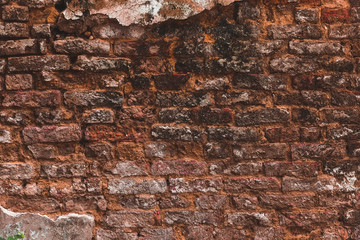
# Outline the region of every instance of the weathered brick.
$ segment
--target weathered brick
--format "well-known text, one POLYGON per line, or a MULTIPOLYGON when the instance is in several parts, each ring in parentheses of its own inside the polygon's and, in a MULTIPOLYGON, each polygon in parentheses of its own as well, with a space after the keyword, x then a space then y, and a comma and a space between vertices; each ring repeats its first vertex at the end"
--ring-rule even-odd
POLYGON ((36 56, 16 57, 12 57, 8 59, 8 68, 10 72, 36 71, 65 71, 70 69, 70 61, 68 56, 62 55, 48 55, 46 56, 36 56))
POLYGON ((254 240, 280 240, 284 239, 284 232, 282 228, 268 227, 258 227, 256 228, 255 229, 255 233, 254 240))
POLYGON ((55 159, 57 155, 57 152, 55 147, 50 145, 43 145, 35 144, 33 145, 29 145, 28 148, 31 152, 35 159, 55 159))
POLYGON ((279 177, 284 176, 305 177, 314 177, 318 175, 320 168, 320 164, 316 163, 303 163, 283 162, 267 162, 269 163, 264 163, 264 167, 265 175, 268 176, 275 176, 279 177))
POLYGON ((300 92, 293 92, 279 93, 275 93, 273 94, 274 102, 276 105, 294 105, 296 106, 301 105, 305 105, 315 107, 322 107, 328 104, 328 97, 326 93, 319 91, 302 91, 300 92))
POLYGON ((190 93, 182 94, 175 92, 158 92, 156 96, 156 104, 157 106, 166 107, 177 107, 175 106, 184 107, 191 107, 200 106, 202 107, 210 105, 213 103, 213 99, 212 94, 208 93, 207 94, 201 93, 190 93))
POLYGON ((328 136, 332 139, 338 139, 336 140, 343 139, 350 140, 359 139, 360 137, 360 128, 356 125, 345 125, 347 126, 333 127, 329 127, 327 133, 328 136))
POLYGON ((285 57, 273 59, 270 62, 270 67, 272 71, 273 72, 288 73, 295 74, 302 73, 313 72, 319 69, 321 67, 320 66, 317 60, 313 58, 298 57, 292 56, 287 56, 285 57))
POLYGON ((222 105, 228 106, 240 104, 245 105, 265 105, 266 95, 265 93, 252 91, 240 91, 242 92, 236 91, 238 92, 218 93, 216 96, 216 100, 217 104, 222 105))
POLYGON ((39 174, 43 177, 50 178, 59 178, 66 177, 64 178, 82 177, 86 175, 86 164, 84 163, 76 163, 72 164, 47 164, 41 165, 41 174, 39 174))
POLYGON ((191 116, 193 123, 198 124, 206 124, 210 125, 219 124, 223 124, 230 123, 232 120, 233 115, 231 109, 227 108, 212 108, 204 107, 202 108, 198 108, 192 109, 191 114, 191 116))
POLYGON ((154 225, 155 225, 155 217, 153 213, 152 212, 136 211, 120 211, 114 212, 112 211, 107 213, 105 217, 105 224, 111 227, 126 227, 124 228, 133 227, 150 227, 154 225))
POLYGON ((252 210, 256 209, 258 205, 258 201, 256 197, 246 196, 236 196, 232 197, 232 203, 236 209, 252 210))
POLYGON ((152 179, 140 180, 130 179, 110 178, 109 180, 108 189, 110 194, 121 194, 125 195, 132 194, 140 194, 144 193, 153 194, 164 193, 167 189, 167 185, 165 180, 161 179, 156 180, 152 179))
POLYGON ((298 54, 303 55, 333 55, 338 56, 344 54, 344 50, 340 42, 327 41, 317 42, 313 42, 307 41, 309 42, 301 41, 290 41, 289 44, 290 53, 298 54))
MULTIPOLYGON (((239 176, 256 175, 261 174, 263 171, 263 167, 262 163, 236 163, 238 164, 228 166, 223 172, 220 172, 220 173, 224 174, 239 175, 239 176)), ((213 165, 209 168, 211 169, 213 168, 210 168, 215 166, 213 165)))
POLYGON ((192 71, 188 69, 195 63, 189 62, 187 64, 187 69, 183 71, 184 65, 175 69, 186 72, 200 73, 204 71, 214 74, 221 73, 251 73, 256 74, 263 73, 263 66, 257 58, 241 57, 230 57, 232 58, 211 59, 206 62, 204 66, 199 65, 197 71, 192 71))
POLYGON ((65 142, 71 142, 80 141, 82 135, 80 126, 76 125, 70 125, 66 126, 48 126, 40 127, 26 127, 22 132, 24 138, 24 142, 27 144, 40 143, 44 143, 48 142, 52 143, 65 142))
POLYGON ((325 69, 329 71, 340 72, 352 72, 355 67, 355 65, 353 61, 349 59, 343 58, 338 58, 339 57, 332 59, 333 60, 323 62, 323 64, 322 64, 325 69))
POLYGON ((189 240, 194 240, 198 238, 200 235, 203 240, 211 240, 213 239, 212 228, 208 226, 188 226, 183 230, 182 234, 189 240))
POLYGON ((334 211, 328 211, 314 212, 304 211, 302 212, 284 212, 279 215, 280 225, 283 225, 289 227, 294 227, 306 230, 310 230, 315 228, 318 226, 328 225, 332 225, 336 221, 338 217, 338 213, 334 211))
POLYGON ((314 8, 296 8, 294 17, 296 22, 299 24, 302 23, 311 23, 315 24, 319 22, 319 17, 320 13, 318 9, 314 8))
POLYGON ((230 147, 228 144, 221 142, 211 142, 204 145, 204 151, 207 157, 212 159, 217 158, 226 158, 230 156, 230 147))
POLYGON ((85 133, 85 139, 89 141, 120 141, 134 139, 136 134, 138 134, 136 132, 132 132, 132 130, 127 128, 117 128, 113 126, 107 125, 91 125, 86 128, 85 133))
POLYGON ((265 0, 264 3, 266 5, 282 5, 294 3, 309 5, 318 6, 316 5, 321 5, 321 1, 319 0, 265 0))
POLYGON ((199 78, 195 80, 195 90, 199 91, 204 90, 225 90, 229 88, 229 79, 226 77, 206 77, 202 78, 199 78))
POLYGON ((165 213, 165 215, 164 220, 167 225, 184 224, 189 225, 196 225, 200 224, 205 225, 212 225, 217 226, 221 224, 222 224, 223 220, 224 219, 215 212, 209 212, 211 211, 205 212, 183 211, 169 211, 165 213))
POLYGON ((329 38, 332 39, 350 39, 357 38, 359 37, 358 28, 359 30, 359 25, 354 24, 343 24, 339 25, 330 25, 329 32, 329 38))
POLYGON ((166 158, 172 156, 173 156, 173 151, 172 153, 171 148, 167 143, 157 142, 147 142, 149 143, 144 143, 145 155, 148 158, 166 158))
POLYGON ((96 234, 96 239, 101 240, 121 239, 125 239, 127 240, 134 239, 138 239, 138 233, 131 233, 125 232, 122 230, 120 230, 119 228, 114 231, 101 229, 97 229, 96 234))
POLYGON ((108 55, 110 51, 110 43, 106 41, 100 40, 85 40, 81 38, 77 38, 73 39, 69 38, 67 39, 54 41, 54 48, 57 53, 65 54, 78 55, 84 54, 91 55, 108 55))
POLYGON ((168 55, 169 51, 169 47, 170 43, 169 42, 161 41, 115 41, 114 48, 114 54, 118 56, 161 56, 168 55))
POLYGON ((34 37, 41 38, 50 38, 51 36, 51 25, 49 24, 34 24, 32 27, 31 31, 31 35, 34 37))
POLYGON ((300 140, 300 129, 297 127, 289 127, 285 128, 281 127, 270 127, 265 129, 265 135, 266 139, 270 142, 296 142, 300 140))
POLYGON ((153 126, 151 131, 151 135, 155 138, 160 139, 177 140, 186 141, 198 141, 200 140, 202 135, 203 135, 203 131, 199 129, 195 128, 186 127, 168 126, 153 126))
POLYGON ((168 59, 166 59, 158 57, 154 57, 150 58, 137 58, 135 62, 134 63, 134 71, 136 74, 145 73, 154 73, 159 74, 164 73, 168 73, 171 71, 172 67, 168 59))
POLYGON ((169 189, 171 193, 177 193, 198 192, 217 192, 221 190, 222 186, 222 180, 218 178, 206 179, 201 179, 199 178, 186 180, 182 178, 170 178, 169 181, 169 189))
POLYGON ((339 88, 352 89, 354 84, 352 83, 356 81, 356 77, 343 75, 344 74, 324 75, 313 75, 309 74, 309 75, 305 74, 307 75, 299 75, 293 78, 293 84, 294 88, 302 90, 305 89, 330 89, 339 88))
POLYGON ((257 125, 261 124, 278 123, 285 123, 289 122, 290 113, 287 109, 279 108, 264 108, 266 109, 255 110, 251 110, 243 112, 238 113, 235 118, 235 121, 238 126, 242 126, 257 125))
POLYGON ((255 191, 253 192, 262 191, 280 191, 280 184, 277 180, 276 178, 268 177, 260 177, 256 178, 230 178, 224 181, 224 190, 227 192, 244 192, 255 191))
POLYGON ((0 143, 11 143, 12 141, 11 132, 8 130, 1 128, 0 129, 0 143))
POLYGON ((124 208, 141 209, 152 209, 156 206, 157 202, 155 197, 153 196, 136 196, 128 195, 126 196, 122 196, 118 198, 119 205, 120 203, 124 208))
POLYGON ((191 110, 179 109, 161 109, 158 116, 159 118, 159 122, 164 123, 169 123, 173 122, 180 123, 189 123, 191 122, 192 114, 191 110))
POLYGON ((0 56, 8 56, 21 55, 25 55, 40 54, 40 43, 38 40, 32 39, 19 39, 21 40, 16 40, 0 41, 0 56))
POLYGON ((28 7, 22 6, 14 6, 10 5, 8 6, 4 6, 2 10, 2 19, 6 21, 27 21, 29 18, 29 11, 28 7))
POLYGON ((113 123, 114 121, 114 113, 112 110, 102 109, 96 109, 88 112, 85 112, 83 116, 83 122, 91 124, 98 123, 113 123))
POLYGON ((312 159, 316 159, 337 158, 341 158, 345 156, 346 154, 346 147, 344 144, 338 143, 339 144, 326 143, 320 144, 322 143, 316 143, 312 144, 295 144, 291 145, 291 155, 293 160, 300 160, 309 158, 312 159))
POLYGON ((251 213, 245 212, 236 212, 232 213, 228 213, 227 216, 227 225, 236 226, 269 226, 272 224, 274 216, 272 214, 264 212, 251 213))
POLYGON ((355 226, 359 224, 360 222, 360 211, 352 210, 347 210, 344 215, 345 224, 350 226, 353 225, 355 226))
POLYGON ((332 91, 331 94, 331 102, 333 105, 340 106, 356 106, 359 104, 360 98, 357 92, 339 91, 332 91))
POLYGON ((237 240, 246 239, 246 237, 248 237, 244 229, 238 229, 231 227, 223 227, 221 228, 216 228, 213 234, 214 234, 214 236, 215 240, 237 240))
POLYGON ((32 75, 28 74, 14 74, 12 75, 6 75, 5 84, 6 89, 11 90, 22 90, 31 89, 33 85, 33 80, 32 75))
POLYGON ((34 168, 33 165, 29 164, 21 163, 1 163, 0 166, 0 179, 14 179, 21 180, 30 179, 34 177, 36 173, 34 168))
POLYGON ((3 73, 5 70, 6 64, 6 60, 4 59, 0 59, 0 73, 3 73))
POLYGON ((183 87, 185 86, 185 85, 188 81, 190 76, 189 75, 179 74, 163 74, 159 75, 153 75, 152 78, 155 84, 155 87, 159 90, 179 90, 183 87))
POLYGON ((159 206, 161 209, 178 208, 185 208, 189 207, 191 203, 185 198, 177 195, 172 195, 169 197, 161 197, 159 201, 159 206))
POLYGON ((292 38, 301 39, 318 39, 322 37, 322 32, 320 27, 316 25, 270 25, 267 30, 268 30, 268 36, 272 39, 288 39, 292 38))
POLYGON ((215 140, 219 141, 223 140, 244 141, 254 142, 256 141, 260 138, 260 134, 258 130, 253 129, 249 128, 244 128, 228 127, 230 128, 222 127, 208 127, 207 130, 209 140, 215 140))
POLYGON ((166 240, 171 240, 175 239, 175 234, 172 228, 143 228, 141 232, 138 234, 141 235, 137 238, 140 240, 155 240, 159 239, 166 240))
POLYGON ((129 72, 130 65, 131 63, 129 59, 121 58, 117 58, 95 57, 90 57, 82 55, 79 55, 76 62, 72 67, 74 70, 83 71, 101 71, 116 70, 125 72, 129 72))
POLYGON ((71 212, 78 211, 103 210, 103 211, 107 209, 107 202, 104 198, 103 196, 86 196, 84 197, 75 197, 69 198, 65 200, 65 207, 66 211, 73 211, 71 212))
POLYGON ((15 92, 6 94, 2 104, 5 107, 54 107, 59 105, 61 100, 61 98, 60 91, 48 91, 40 92, 31 91, 27 92, 15 92))
POLYGON ((192 160, 191 161, 179 160, 169 160, 167 161, 158 161, 152 162, 151 169, 151 171, 152 175, 156 176, 169 175, 181 175, 198 176, 205 175, 207 171, 207 166, 205 162, 192 160))
POLYGON ((91 144, 87 144, 85 150, 85 156, 87 157, 91 157, 101 159, 112 160, 114 157, 114 149, 112 145, 108 143, 89 143, 91 144))
POLYGON ((118 175, 122 177, 131 176, 144 176, 148 175, 146 167, 146 165, 132 161, 123 161, 112 164, 106 165, 104 167, 105 170, 110 172, 114 175, 118 175))
POLYGON ((349 19, 349 9, 342 8, 337 9, 331 8, 322 8, 321 11, 321 20, 323 23, 327 23, 331 24, 341 22, 347 22, 349 19))
POLYGON ((286 144, 276 143, 272 144, 250 145, 249 144, 245 145, 245 144, 237 146, 237 145, 233 146, 233 152, 234 158, 237 160, 252 159, 283 159, 286 157, 287 153, 287 148, 286 144))
POLYGON ((340 123, 351 124, 355 124, 359 122, 360 120, 360 114, 359 110, 354 108, 348 109, 334 109, 326 108, 328 109, 324 109, 321 111, 324 117, 325 122, 332 123, 336 122, 340 123))
POLYGON ((122 94, 118 92, 108 91, 77 91, 73 92, 65 92, 64 95, 65 103, 70 106, 85 106, 83 107, 92 106, 100 107, 102 106, 121 107, 123 103, 123 96, 122 94))
POLYGON ((355 174, 355 175, 360 173, 360 169, 358 169, 358 168, 360 161, 356 160, 348 160, 342 161, 336 160, 327 160, 323 165, 323 172, 330 175, 338 177, 341 176, 351 176, 355 174))
POLYGON ((0 37, 3 38, 27 38, 29 35, 29 29, 27 24, 25 23, 0 23, 0 37))
POLYGON ((308 108, 293 108, 292 111, 292 121, 298 124, 304 125, 306 126, 311 125, 315 125, 320 121, 320 117, 318 112, 316 110, 308 108))
POLYGON ((303 142, 314 142, 318 141, 321 137, 321 129, 317 127, 303 127, 301 128, 300 129, 300 140, 303 142))
POLYGON ((303 179, 288 177, 287 176, 283 178, 282 183, 282 191, 285 192, 291 192, 295 191, 300 192, 306 192, 310 191, 315 192, 327 192, 337 190, 345 190, 343 186, 339 185, 340 184, 334 180, 336 179, 326 177, 322 178, 321 177, 315 178, 309 178, 303 179))
POLYGON ((197 209, 212 210, 210 209, 215 210, 223 209, 227 208, 229 203, 228 199, 226 195, 203 195, 205 196, 201 196, 195 199, 195 204, 197 209))
MULTIPOLYGON (((244 88, 260 90, 286 90, 287 86, 287 78, 280 75, 271 75, 241 74, 237 74, 235 75, 234 75, 232 83, 234 88, 244 88)), ((258 91, 257 94, 259 94, 258 91)))
POLYGON ((222 52, 224 55, 237 56, 239 55, 249 57, 256 57, 261 56, 270 55, 274 53, 278 50, 284 45, 284 41, 280 40, 276 40, 272 41, 265 41, 253 42, 255 43, 248 41, 237 41, 233 42, 229 45, 229 49, 225 52, 224 51, 222 52))

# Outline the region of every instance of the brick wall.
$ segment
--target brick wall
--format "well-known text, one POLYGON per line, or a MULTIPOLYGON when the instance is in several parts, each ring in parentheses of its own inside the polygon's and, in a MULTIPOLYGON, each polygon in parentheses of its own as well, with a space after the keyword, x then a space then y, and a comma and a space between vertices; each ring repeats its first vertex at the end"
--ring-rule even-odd
POLYGON ((1 91, 0 128, 0 206, 19 212, 37 212, 53 216, 74 212, 94 215, 96 222, 94 233, 95 239, 203 239, 229 240, 234 239, 360 239, 360 195, 358 178, 360 174, 360 83, 359 66, 360 46, 360 2, 356 0, 244 0, 225 7, 218 7, 182 21, 172 20, 148 26, 132 25, 125 27, 103 15, 85 15, 75 20, 69 20, 59 15, 65 5, 55 1, 15 0, 0 0, 1 15, 0 28, 0 87, 1 91))

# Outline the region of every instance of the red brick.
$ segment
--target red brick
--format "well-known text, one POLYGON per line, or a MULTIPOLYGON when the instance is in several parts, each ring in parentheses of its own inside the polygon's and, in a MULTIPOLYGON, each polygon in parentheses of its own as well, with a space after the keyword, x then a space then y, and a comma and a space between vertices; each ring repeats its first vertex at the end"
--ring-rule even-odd
POLYGON ((22 90, 31 89, 33 85, 33 80, 32 75, 28 74, 15 74, 13 75, 6 75, 5 84, 6 89, 9 90, 22 90))
POLYGON ((48 55, 46 56, 36 56, 16 57, 12 57, 8 59, 8 67, 10 72, 17 72, 38 71, 43 71, 41 70, 50 71, 62 71, 70 69, 70 61, 68 56, 62 55, 48 55))
POLYGON ((331 24, 339 22, 345 22, 349 21, 349 9, 339 9, 323 8, 321 11, 321 19, 323 23, 327 23, 331 24))
POLYGON ((150 227, 154 225, 155 225, 155 216, 153 212, 127 211, 119 211, 117 212, 108 212, 105 218, 105 222, 107 226, 114 227, 150 227))
POLYGON ((265 173, 266 176, 275 176, 279 177, 284 176, 305 177, 314 177, 318 175, 320 168, 320 164, 316 163, 306 163, 284 162, 267 162, 269 163, 264 163, 265 173))
POLYGON ((205 162, 193 160, 192 161, 178 160, 172 160, 174 161, 168 160, 170 161, 156 161, 152 163, 151 167, 151 171, 152 175, 177 175, 188 176, 186 175, 194 176, 198 176, 205 175, 207 171, 207 166, 205 162))
POLYGON ((76 142, 81 140, 82 135, 80 126, 76 125, 69 125, 67 126, 55 126, 33 127, 26 127, 23 131, 24 142, 27 144, 40 143, 44 143, 48 142, 52 143, 65 142, 76 142))
POLYGON ((81 38, 77 38, 73 39, 69 38, 67 39, 54 41, 54 47, 56 52, 62 54, 68 54, 79 55, 83 54, 94 55, 109 55, 110 49, 110 43, 106 41, 98 40, 85 40, 81 38))
POLYGON ((29 29, 27 24, 25 23, 0 23, 0 37, 5 38, 27 38, 29 35, 29 29))
POLYGON ((35 171, 34 167, 30 164, 20 163, 1 163, 0 166, 0 179, 19 179, 21 180, 26 179, 30 179, 35 176, 35 171))
POLYGON ((306 230, 310 230, 316 228, 317 226, 321 226, 325 225, 332 226, 337 219, 338 217, 338 213, 333 211, 309 212, 304 212, 306 211, 302 212, 284 212, 279 216, 280 224, 289 227, 295 227, 306 230))
POLYGON ((84 163, 76 163, 72 164, 47 164, 41 165, 41 176, 49 178, 59 178, 66 177, 64 178, 82 177, 86 175, 86 164, 84 163))
POLYGON ((255 178, 251 177, 253 178, 230 178, 225 180, 224 183, 224 190, 227 192, 242 192, 255 191, 253 192, 262 191, 260 192, 269 191, 280 191, 280 184, 277 180, 276 178, 267 177, 261 177, 255 178))
POLYGON ((29 18, 29 11, 28 7, 22 6, 13 6, 9 5, 11 6, 4 6, 2 12, 2 19, 6 21, 27 21, 29 18))
POLYGON ((5 107, 54 107, 59 105, 61 100, 61 95, 60 91, 54 91, 56 90, 52 91, 48 91, 38 92, 33 91, 23 92, 15 92, 6 94, 2 104, 5 107))

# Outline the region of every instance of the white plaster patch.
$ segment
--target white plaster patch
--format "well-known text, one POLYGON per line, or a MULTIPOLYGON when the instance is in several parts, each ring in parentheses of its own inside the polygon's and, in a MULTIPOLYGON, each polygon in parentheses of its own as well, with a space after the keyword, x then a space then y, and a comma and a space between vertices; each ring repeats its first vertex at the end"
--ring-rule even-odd
POLYGON ((19 232, 25 233, 25 240, 35 239, 38 240, 92 240, 92 232, 95 224, 93 216, 85 215, 81 215, 73 213, 59 217, 55 220, 53 220, 47 216, 36 213, 31 213, 27 212, 21 213, 16 213, 8 210, 0 206, 0 237, 6 237, 11 236, 19 232))
MULTIPOLYGON (((146 25, 161 22, 170 19, 185 19, 206 10, 208 10, 214 7, 218 4, 226 6, 236 1, 243 1, 241 0, 133 0, 125 1, 103 0, 104 3, 99 8, 99 4, 92 5, 90 4, 88 9, 91 15, 96 14, 103 14, 108 16, 109 18, 116 19, 121 25, 128 26, 132 24, 137 24, 146 25)), ((71 3, 66 10, 62 13, 65 19, 70 20, 82 19, 84 10, 83 7, 76 3, 71 3)))

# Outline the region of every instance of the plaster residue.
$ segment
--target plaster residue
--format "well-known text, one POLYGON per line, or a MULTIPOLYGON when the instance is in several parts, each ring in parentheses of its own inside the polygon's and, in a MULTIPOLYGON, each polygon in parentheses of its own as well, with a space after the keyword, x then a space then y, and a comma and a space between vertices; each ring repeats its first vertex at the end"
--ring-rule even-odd
POLYGON ((36 213, 18 213, 12 212, 0 206, 0 237, 6 237, 11 236, 19 232, 25 233, 25 240, 44 240, 48 239, 55 240, 92 240, 92 232, 95 224, 93 217, 88 215, 70 214, 58 217, 55 221, 45 215, 41 215, 36 213))
POLYGON ((156 23, 164 21, 168 19, 185 19, 191 16, 212 8, 218 4, 223 5, 228 5, 233 2, 243 0, 95 0, 90 0, 86 1, 82 0, 72 0, 68 5, 67 9, 63 13, 66 20, 74 20, 82 18, 85 11, 89 11, 90 15, 97 14, 103 14, 108 16, 109 18, 116 19, 121 25, 128 26, 132 24, 140 24, 144 25, 156 23))

